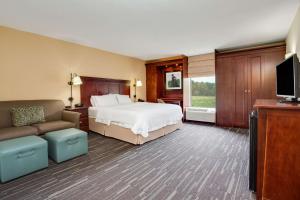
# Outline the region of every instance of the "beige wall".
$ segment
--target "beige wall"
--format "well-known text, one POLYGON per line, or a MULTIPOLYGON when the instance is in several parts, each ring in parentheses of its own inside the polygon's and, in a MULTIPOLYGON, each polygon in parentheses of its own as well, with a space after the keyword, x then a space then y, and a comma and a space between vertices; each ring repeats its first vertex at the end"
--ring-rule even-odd
POLYGON ((286 42, 287 44, 287 53, 297 53, 297 54, 300 60, 300 8, 299 6, 298 11, 294 19, 290 28, 286 42))
MULTIPOLYGON (((144 86, 137 89, 137 98, 145 98, 146 94, 145 83, 146 75, 144 61, 103 51, 38 35, 20 31, 0 26, 0 101, 7 100, 42 99, 62 99, 67 105, 70 89, 67 84, 71 72, 76 73, 82 76, 87 76, 109 78, 131 80, 133 85, 134 78, 142 79, 144 86)), ((80 92, 79 87, 76 87, 74 93, 74 103, 80 102, 80 92)), ((131 88, 131 95, 133 95, 133 88, 131 88)))

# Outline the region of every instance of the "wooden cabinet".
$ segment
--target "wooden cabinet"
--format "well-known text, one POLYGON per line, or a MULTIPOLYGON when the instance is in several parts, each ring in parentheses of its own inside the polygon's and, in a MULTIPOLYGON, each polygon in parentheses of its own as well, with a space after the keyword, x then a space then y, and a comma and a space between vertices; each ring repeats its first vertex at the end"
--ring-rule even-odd
POLYGON ((65 110, 81 113, 80 118, 80 129, 85 131, 89 131, 88 113, 88 108, 86 107, 76 107, 78 108, 74 107, 76 108, 69 108, 65 110))
POLYGON ((296 200, 300 199, 300 104, 287 104, 279 103, 275 100, 257 100, 254 106, 258 112, 258 124, 257 159, 257 199, 260 200, 266 199, 275 200, 289 199, 287 200, 296 200))
POLYGON ((146 76, 147 102, 157 102, 157 99, 162 99, 168 102, 173 101, 180 102, 182 109, 184 104, 183 99, 183 78, 187 78, 187 56, 179 56, 179 57, 160 60, 150 61, 146 63, 146 76), (167 90, 166 87, 165 76, 166 72, 174 72, 178 71, 182 72, 182 88, 174 90, 167 90))
POLYGON ((248 128, 248 115, 251 110, 256 99, 263 98, 276 98, 276 65, 284 60, 285 50, 285 45, 280 45, 271 47, 254 49, 245 51, 225 53, 216 53, 216 96, 217 100, 216 104, 217 120, 217 125, 221 126, 238 127, 248 128))

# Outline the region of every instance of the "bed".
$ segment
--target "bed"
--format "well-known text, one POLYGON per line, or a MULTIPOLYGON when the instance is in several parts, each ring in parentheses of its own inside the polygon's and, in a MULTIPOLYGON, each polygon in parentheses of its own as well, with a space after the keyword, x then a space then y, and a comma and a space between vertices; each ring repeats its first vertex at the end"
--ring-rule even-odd
MULTIPOLYGON (((141 144, 158 138, 168 134, 178 129, 182 126, 182 111, 180 106, 171 104, 164 104, 141 102, 133 103, 127 99, 130 94, 130 81, 98 78, 86 77, 81 77, 83 82, 81 89, 81 100, 84 105, 89 107, 89 113, 88 118, 90 130, 105 136, 114 138, 134 144, 141 144), (95 104, 97 98, 102 99, 102 103, 106 101, 106 103, 99 105, 95 104), (114 100, 112 96, 116 98, 118 103, 112 103, 114 100), (108 99, 103 101, 103 97, 108 99)), ((99 99, 98 103, 101 102, 99 99)))

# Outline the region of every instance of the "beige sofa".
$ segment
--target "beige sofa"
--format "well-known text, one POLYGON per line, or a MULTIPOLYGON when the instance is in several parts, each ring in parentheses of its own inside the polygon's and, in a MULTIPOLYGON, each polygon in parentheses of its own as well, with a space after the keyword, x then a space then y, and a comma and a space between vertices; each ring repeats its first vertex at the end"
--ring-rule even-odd
POLYGON ((64 129, 69 128, 79 128, 79 123, 80 113, 68 111, 63 110, 65 107, 63 102, 60 100, 27 100, 23 101, 0 101, 0 141, 3 140, 25 136, 32 135, 40 135, 52 131, 64 129), (11 117, 11 107, 26 106, 31 106, 43 106, 45 115, 45 122, 31 125, 32 126, 13 127, 11 117))

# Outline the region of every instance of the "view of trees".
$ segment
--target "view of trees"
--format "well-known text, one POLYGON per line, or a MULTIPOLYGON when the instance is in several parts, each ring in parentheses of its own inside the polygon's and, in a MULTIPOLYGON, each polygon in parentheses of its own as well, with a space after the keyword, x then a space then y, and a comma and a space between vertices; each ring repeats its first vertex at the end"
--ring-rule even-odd
POLYGON ((193 96, 215 96, 216 94, 216 92, 215 83, 205 82, 198 82, 191 80, 192 97, 193 96))

